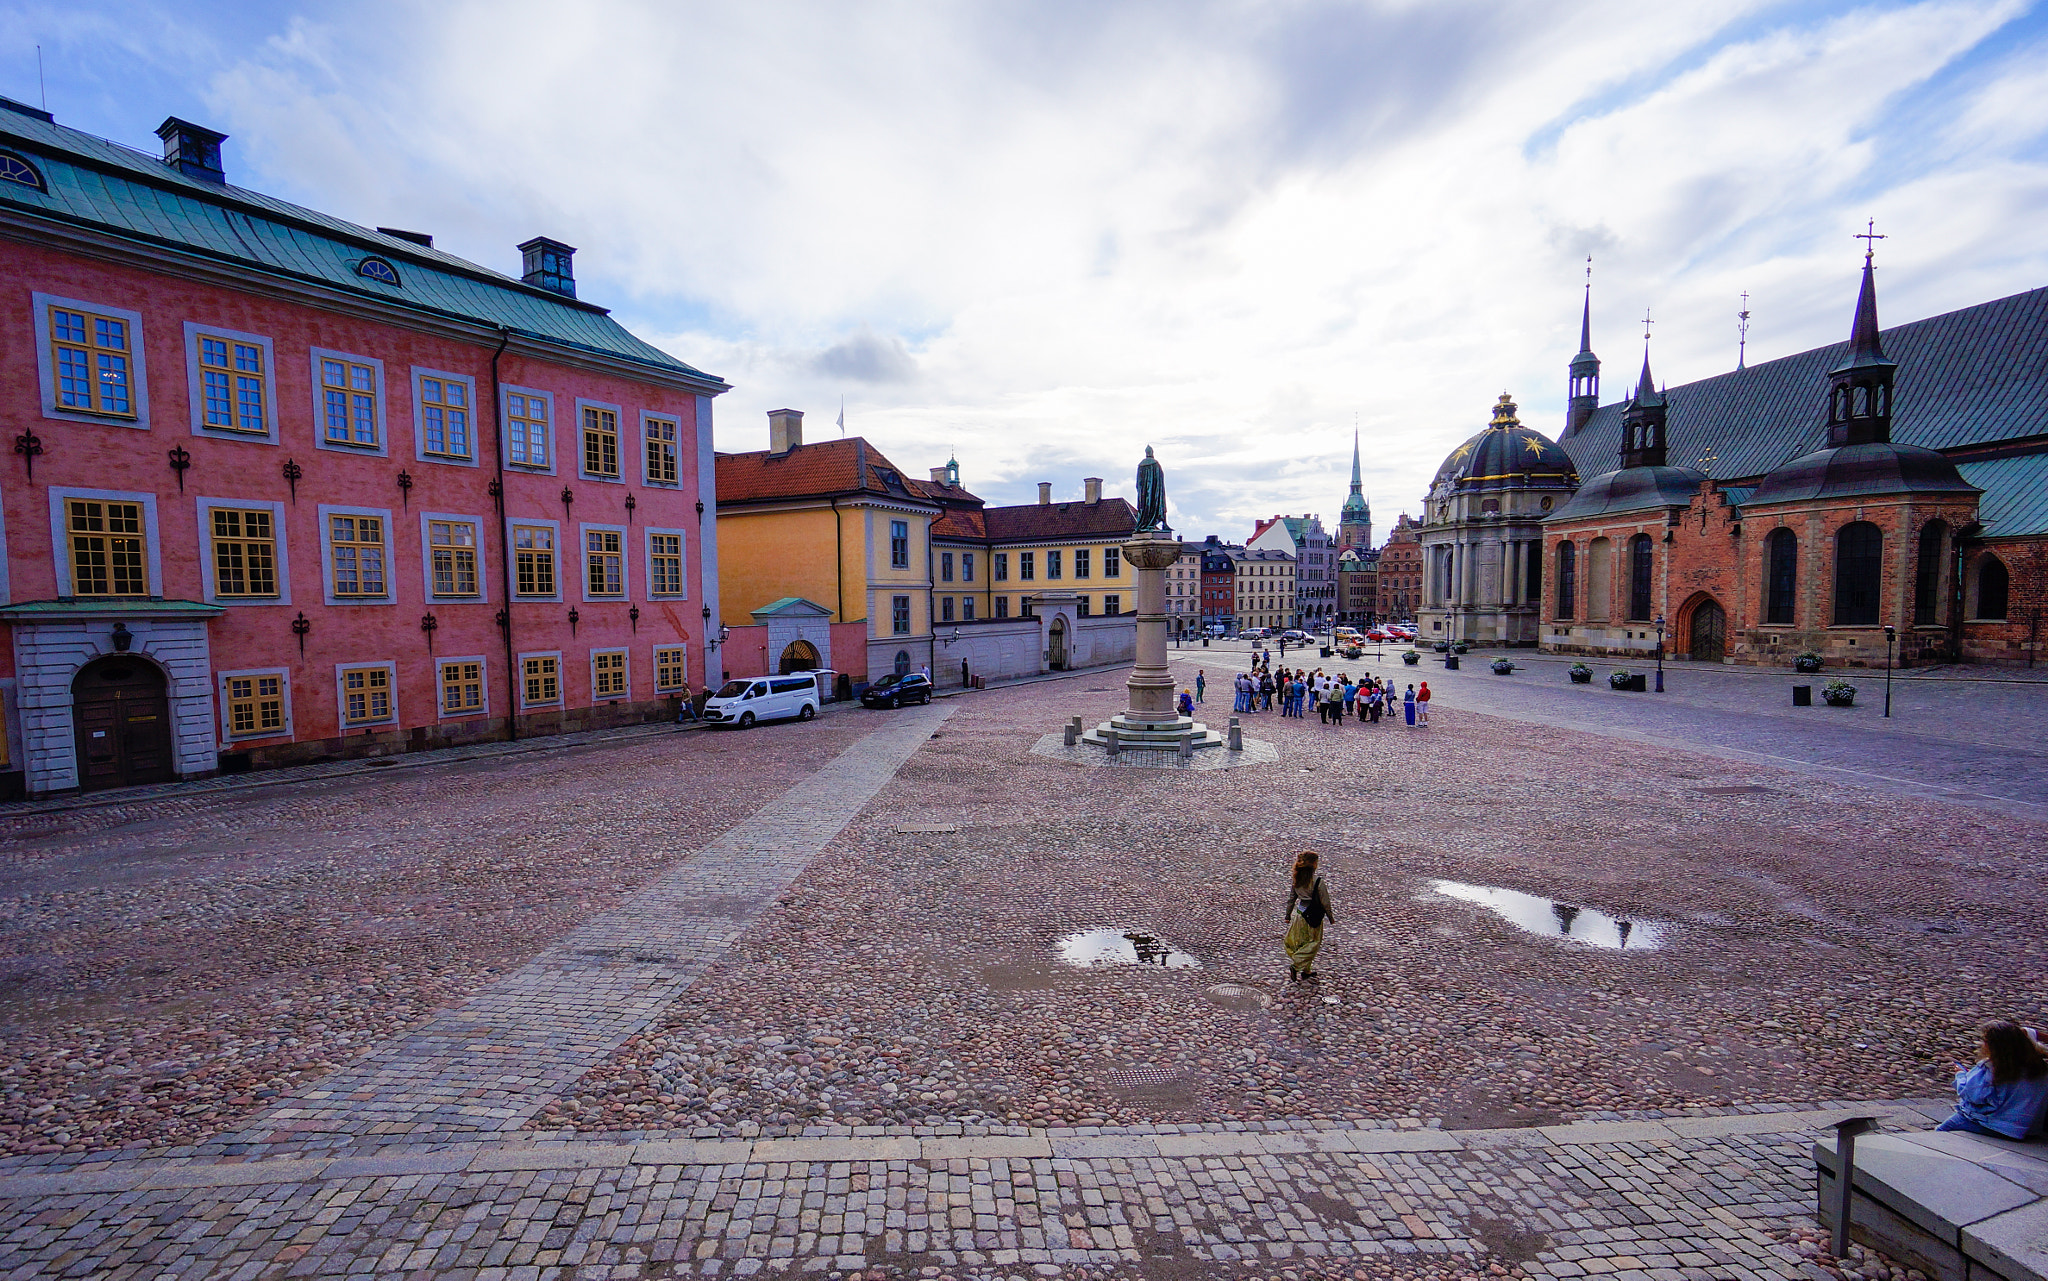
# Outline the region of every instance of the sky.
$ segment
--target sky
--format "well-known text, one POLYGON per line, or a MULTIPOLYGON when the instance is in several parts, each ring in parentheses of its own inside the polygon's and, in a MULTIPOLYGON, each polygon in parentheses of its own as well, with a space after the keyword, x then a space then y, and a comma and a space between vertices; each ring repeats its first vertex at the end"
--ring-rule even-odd
POLYGON ((1380 3, 1043 0, 1039 3, 400 3, 13 3, 0 8, 0 95, 47 104, 60 122, 153 151, 155 124, 172 113, 226 131, 229 180, 362 223, 430 231, 439 247, 516 275, 519 241, 544 234, 577 246, 578 289, 643 337, 734 386, 715 405, 720 450, 765 449, 768 409, 804 409, 808 439, 859 433, 916 476, 957 455, 966 487, 994 503, 1079 497, 1085 476, 1128 498, 1146 444, 1164 463, 1174 529, 1242 541, 1258 517, 1315 512, 1334 530, 1358 433, 1377 539, 1419 500, 1444 455, 1484 426, 1503 391, 1537 431, 1559 433, 1589 257, 1604 401, 1631 389, 1648 343, 1656 377, 1673 385, 1732 369, 1745 291, 1750 364, 1847 337, 1867 219, 1877 220, 1881 315, 1892 325, 2048 284, 2048 246, 2036 232, 2048 190, 2048 12, 2020 0, 1866 4, 1384 0, 1380 3))

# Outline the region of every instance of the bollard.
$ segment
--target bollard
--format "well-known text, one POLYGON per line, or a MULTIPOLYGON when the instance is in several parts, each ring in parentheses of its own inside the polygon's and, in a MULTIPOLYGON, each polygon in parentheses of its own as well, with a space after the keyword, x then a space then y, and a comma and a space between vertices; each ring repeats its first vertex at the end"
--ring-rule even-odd
POLYGON ((1193 758, 1193 736, 1191 731, 1183 731, 1179 737, 1178 754, 1185 761, 1193 758))
POLYGON ((1234 752, 1243 752, 1243 747, 1242 729, 1235 718, 1231 719, 1228 730, 1228 750, 1234 752))
POLYGON ((1079 730, 1075 724, 1070 723, 1063 727, 1064 746, 1072 748, 1077 745, 1079 730))
POLYGON ((1107 753, 1111 756, 1116 756, 1120 754, 1119 733, 1113 725, 1105 731, 1105 742, 1107 753))
POLYGON ((1857 1116, 1844 1119, 1834 1124, 1837 1134, 1837 1182, 1831 1243, 1831 1252, 1837 1260, 1845 1259, 1848 1251, 1853 1187, 1854 1145, 1856 1135, 1877 1129, 1877 1118, 1868 1116, 1857 1116))
POLYGON ((1071 724, 1077 733, 1081 732, 1083 728, 1083 717, 1076 715, 1071 718, 1071 724))

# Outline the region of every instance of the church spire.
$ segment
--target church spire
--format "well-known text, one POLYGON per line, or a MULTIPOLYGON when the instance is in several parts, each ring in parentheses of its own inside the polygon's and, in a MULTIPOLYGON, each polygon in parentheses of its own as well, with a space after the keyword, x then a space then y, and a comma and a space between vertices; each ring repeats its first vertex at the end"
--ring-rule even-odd
POLYGON ((1624 441, 1621 462, 1622 467, 1660 467, 1666 465, 1667 456, 1665 431, 1668 408, 1666 398, 1658 389, 1651 372, 1646 331, 1644 358, 1635 394, 1627 403, 1623 412, 1624 441))
POLYGON ((1354 455, 1350 485, 1350 494, 1362 496, 1361 456, 1358 431, 1354 430, 1354 455))
POLYGON ((1891 436, 1891 415, 1896 362, 1888 358, 1882 349, 1874 282, 1874 241, 1884 237, 1874 231, 1874 224, 1857 237, 1866 239, 1866 255, 1848 348, 1843 363, 1830 371, 1829 446, 1890 442, 1891 436))
POLYGON ((1587 261, 1582 311, 1581 347, 1569 364, 1568 379, 1568 404, 1566 426, 1559 439, 1567 439, 1587 422, 1598 407, 1600 362, 1590 346, 1590 289, 1591 261, 1590 255, 1587 261))
POLYGON ((1362 474, 1359 435, 1354 429, 1354 453, 1349 492, 1342 505, 1339 522, 1338 546, 1340 550, 1352 547, 1369 547, 1371 542, 1371 520, 1369 506, 1362 492, 1362 474))

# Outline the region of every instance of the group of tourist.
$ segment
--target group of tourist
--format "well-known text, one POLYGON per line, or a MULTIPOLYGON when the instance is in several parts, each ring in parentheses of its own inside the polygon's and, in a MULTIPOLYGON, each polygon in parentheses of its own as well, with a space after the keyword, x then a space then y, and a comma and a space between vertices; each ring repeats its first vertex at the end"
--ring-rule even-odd
MULTIPOLYGON (((1408 726, 1427 726, 1431 692, 1426 681, 1397 693, 1394 683, 1366 674, 1354 680, 1350 674, 1282 668, 1276 673, 1269 664, 1260 664, 1234 678, 1233 713, 1252 713, 1273 710, 1277 699, 1281 716, 1305 718, 1308 707, 1314 706, 1324 724, 1339 725, 1347 718, 1375 724, 1399 710, 1408 726)), ((1206 683, 1205 674, 1198 673, 1194 687, 1183 690, 1179 703, 1183 714, 1192 714, 1194 705, 1204 699, 1206 683)))

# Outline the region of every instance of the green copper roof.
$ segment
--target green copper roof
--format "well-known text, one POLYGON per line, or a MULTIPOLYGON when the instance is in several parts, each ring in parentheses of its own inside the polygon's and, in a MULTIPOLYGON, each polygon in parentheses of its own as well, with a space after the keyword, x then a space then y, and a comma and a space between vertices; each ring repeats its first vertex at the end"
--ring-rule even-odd
POLYGON ((48 191, 0 181, 0 206, 338 289, 390 304, 511 330, 521 336, 628 361, 722 392, 726 385, 637 338, 600 307, 543 290, 443 252, 248 190, 189 177, 147 154, 16 110, 0 110, 0 146, 20 153, 42 172, 48 191), (400 284, 394 285, 360 276, 356 268, 371 255, 395 266, 400 284))

